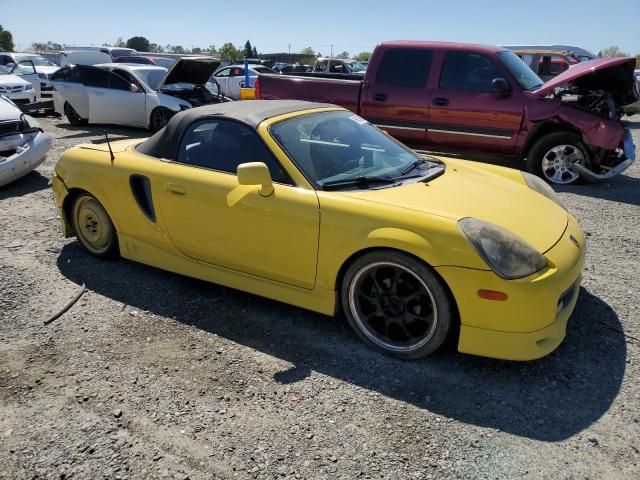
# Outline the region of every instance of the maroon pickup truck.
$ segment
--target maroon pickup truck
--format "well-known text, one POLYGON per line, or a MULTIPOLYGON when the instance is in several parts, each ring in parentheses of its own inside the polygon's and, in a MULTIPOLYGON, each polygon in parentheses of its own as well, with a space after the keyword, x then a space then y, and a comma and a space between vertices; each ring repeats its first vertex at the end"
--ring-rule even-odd
POLYGON ((414 148, 444 151, 463 151, 505 156, 525 162, 527 170, 555 184, 572 184, 581 177, 592 180, 606 179, 621 173, 635 160, 635 149, 630 132, 621 123, 622 107, 639 97, 634 77, 635 58, 601 59, 580 63, 545 83, 511 51, 500 47, 436 42, 395 41, 382 43, 376 47, 363 80, 325 77, 260 75, 256 90, 257 97, 264 99, 298 99, 337 104, 349 109, 414 148))

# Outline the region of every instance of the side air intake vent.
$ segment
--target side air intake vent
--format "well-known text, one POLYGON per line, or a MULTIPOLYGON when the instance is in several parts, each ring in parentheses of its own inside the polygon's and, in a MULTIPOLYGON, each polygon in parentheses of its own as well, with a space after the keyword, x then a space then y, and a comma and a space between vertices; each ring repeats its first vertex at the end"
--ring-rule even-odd
POLYGON ((152 197, 151 187, 149 179, 147 177, 140 175, 131 175, 130 182, 132 193, 139 207, 148 219, 155 223, 156 221, 156 217, 152 197))

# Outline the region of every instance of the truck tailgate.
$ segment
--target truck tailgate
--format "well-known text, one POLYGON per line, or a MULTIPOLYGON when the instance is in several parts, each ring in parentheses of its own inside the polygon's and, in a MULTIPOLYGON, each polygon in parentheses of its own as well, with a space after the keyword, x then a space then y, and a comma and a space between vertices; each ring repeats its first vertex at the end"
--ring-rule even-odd
POLYGON ((284 75, 266 75, 260 74, 260 97, 265 100, 286 99, 302 100, 335 104, 346 108, 358 114, 362 82, 361 80, 351 80, 327 78, 307 77, 284 75))

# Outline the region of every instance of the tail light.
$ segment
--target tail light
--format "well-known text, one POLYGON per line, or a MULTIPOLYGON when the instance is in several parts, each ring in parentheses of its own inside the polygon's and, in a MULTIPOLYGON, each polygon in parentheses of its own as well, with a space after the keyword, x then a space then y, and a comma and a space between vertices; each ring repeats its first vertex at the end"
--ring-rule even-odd
POLYGON ((259 77, 258 77, 255 82, 254 86, 255 92, 255 98, 257 99, 261 99, 261 82, 259 77))

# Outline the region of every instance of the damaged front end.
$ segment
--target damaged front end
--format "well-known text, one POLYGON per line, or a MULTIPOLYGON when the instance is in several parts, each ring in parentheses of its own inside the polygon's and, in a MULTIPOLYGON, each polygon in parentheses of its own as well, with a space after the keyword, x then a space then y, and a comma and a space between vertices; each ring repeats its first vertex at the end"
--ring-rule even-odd
POLYGON ((557 102, 553 112, 538 112, 529 118, 533 121, 552 118, 556 121, 580 130, 584 142, 591 152, 588 165, 574 164, 572 168, 583 178, 590 181, 600 181, 609 179, 625 171, 636 160, 636 150, 631 133, 623 124, 621 119, 624 114, 624 106, 637 100, 639 94, 634 75, 635 59, 631 58, 601 59, 582 63, 572 67, 545 84, 533 93, 539 98, 551 97, 557 102))
POLYGON ((52 138, 41 129, 32 117, 22 114, 18 108, 9 100, 4 97, 0 97, 0 187, 19 179, 33 170, 43 162, 51 145, 52 138))

